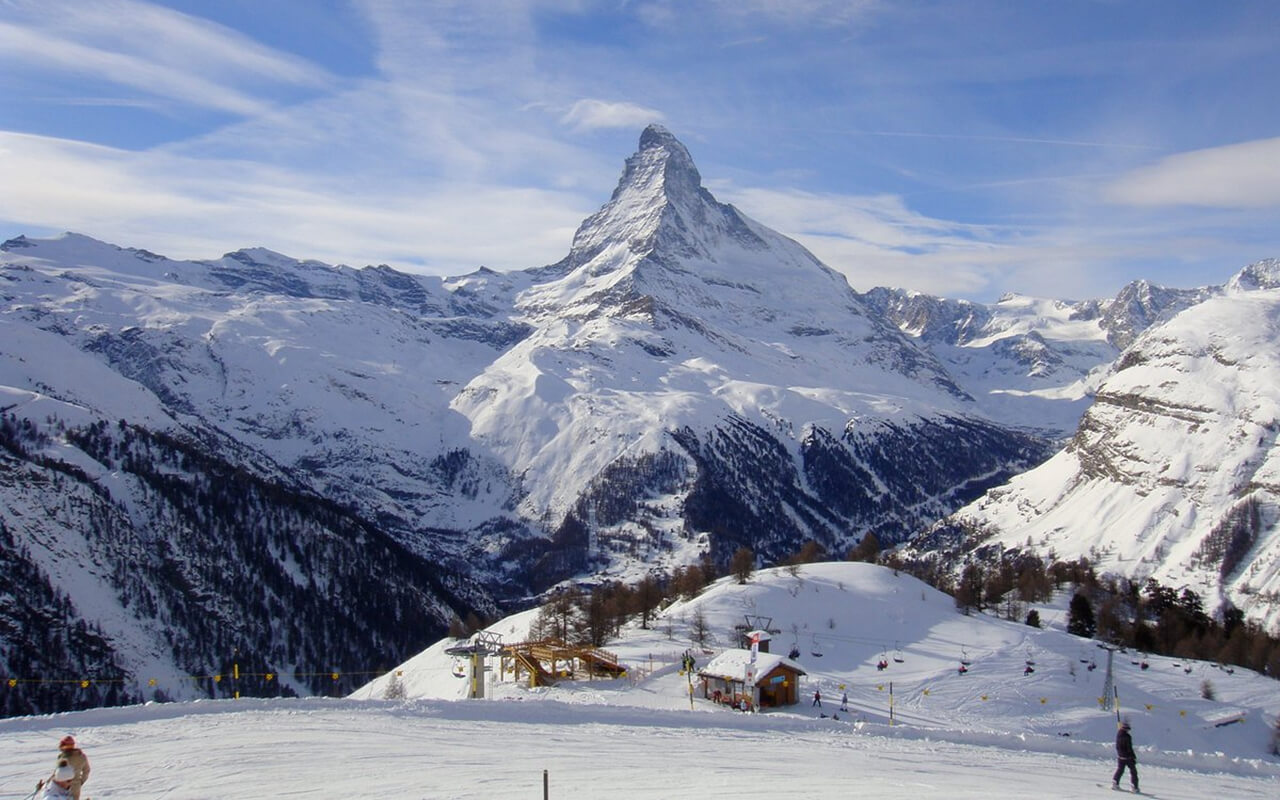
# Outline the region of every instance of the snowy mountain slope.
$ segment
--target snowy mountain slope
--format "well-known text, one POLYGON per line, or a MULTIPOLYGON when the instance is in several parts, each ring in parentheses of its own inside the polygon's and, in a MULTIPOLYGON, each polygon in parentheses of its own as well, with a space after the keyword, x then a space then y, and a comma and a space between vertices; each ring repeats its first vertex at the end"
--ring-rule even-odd
MULTIPOLYGON (((564 261, 507 275, 485 270, 447 279, 405 275, 385 267, 334 267, 253 247, 214 260, 181 262, 71 234, 50 240, 14 239, 0 245, 0 411, 9 430, 2 520, 15 541, 30 542, 35 527, 11 509, 57 508, 66 494, 79 498, 47 536, 81 538, 105 517, 126 541, 171 544, 189 557, 154 561, 159 576, 170 562, 198 565, 199 580, 173 581, 149 593, 189 596, 193 608, 215 613, 237 589, 213 579, 223 571, 256 586, 288 572, 298 587, 328 584, 334 558, 386 560, 386 578, 408 594, 429 583, 419 639, 437 635, 452 615, 516 604, 561 581, 595 574, 627 578, 709 556, 722 564, 743 545, 765 562, 780 561, 811 539, 839 554, 871 530, 885 543, 898 541, 1048 456, 1087 398, 1110 344, 1060 304, 1011 298, 995 311, 969 309, 974 338, 913 337, 874 295, 859 295, 803 248, 710 196, 684 146, 660 126, 645 131, 610 200, 581 226, 564 261), (301 567, 285 555, 283 540, 318 525, 342 543, 301 567), (260 545, 260 528, 277 514, 289 520, 265 563, 237 570, 236 559, 260 545), (253 486, 254 508, 212 491, 227 475, 253 486), (234 543, 215 557, 198 540, 212 519, 234 543)), ((104 647, 175 653, 172 643, 134 647, 143 638, 193 639, 143 613, 135 631, 127 620, 148 588, 104 580, 125 562, 85 561, 67 571, 25 549, 11 569, 57 579, 49 590, 75 597, 81 578, 126 611, 95 617, 78 601, 71 616, 110 631, 104 647)), ((338 615, 347 646, 366 634, 352 611, 338 615)), ((1241 278, 1240 291, 1274 279, 1264 264, 1241 278)), ((358 572, 341 570, 342 592, 364 592, 358 572)), ((183 663, 212 664, 216 654, 208 647, 183 663)), ((269 651, 274 636, 263 623, 254 634, 269 651)), ((308 650, 296 641, 286 658, 296 665, 308 650)), ((379 647, 412 646, 386 632, 379 647)), ((25 614, 43 602, 31 594, 20 599, 25 614)), ((8 645, 32 651, 30 636, 8 645)))
MULTIPOLYGON (((666 619, 649 631, 629 629, 618 649, 635 668, 629 680, 571 683, 531 690, 500 682, 489 700, 459 700, 447 655, 406 663, 403 677, 422 698, 405 700, 315 698, 172 703, 0 720, 0 791, 20 796, 48 772, 53 743, 70 731, 94 761, 86 793, 100 799, 161 795, 176 800, 274 798, 289 792, 317 796, 482 798, 500 794, 538 796, 545 777, 549 797, 653 798, 660 797, 735 798, 773 789, 798 797, 836 797, 855 792, 889 800, 985 800, 993 796, 1061 800, 1092 796, 1113 770, 1114 713, 1100 710, 1092 698, 1102 677, 1077 659, 1088 642, 1064 634, 963 615, 915 580, 862 564, 805 565, 797 578, 783 570, 759 572, 746 586, 717 583, 704 596, 668 610, 666 619), (775 624, 833 633, 822 657, 802 656, 807 671, 824 696, 822 710, 805 703, 784 711, 742 715, 696 697, 690 707, 686 680, 673 660, 691 646, 705 665, 707 656, 688 638, 687 615, 699 606, 724 638, 745 613, 775 614, 775 624), (863 661, 888 636, 900 637, 905 660, 882 674, 863 661), (958 642, 968 642, 974 669, 963 677, 952 670, 958 642), (1038 670, 1032 676, 1020 675, 1027 641, 1034 644, 1038 670), (888 681, 895 687, 895 725, 886 724, 888 681), (903 608, 902 618, 858 612, 867 608, 903 608), (850 713, 838 712, 841 682, 850 694, 850 713), (448 689, 434 695, 419 688, 433 679, 448 689), (931 673, 926 662, 946 665, 931 673)), ((1265 753, 1268 717, 1279 711, 1273 681, 1239 670, 1232 676, 1199 664, 1190 676, 1158 660, 1147 672, 1122 661, 1115 666, 1125 713, 1132 718, 1143 789, 1164 800, 1269 799, 1280 785, 1280 762, 1265 753), (1206 670, 1218 687, 1220 701, 1204 701, 1195 690, 1206 670), (1217 727, 1242 712, 1244 721, 1217 727)), ((505 635, 528 623, 517 616, 492 627, 505 635)))
MULTIPOLYGON (((524 512, 595 527, 612 515, 599 506, 623 491, 634 506, 674 493, 661 507, 685 506, 682 535, 711 528, 711 547, 719 561, 743 544, 773 560, 808 537, 842 550, 870 527, 892 540, 972 489, 959 487, 1044 457, 1043 443, 977 415, 974 404, 933 357, 868 308, 843 278, 796 244, 712 198, 683 145, 661 126, 647 127, 609 202, 579 227, 570 254, 515 297, 515 311, 536 331, 494 361, 461 391, 451 406, 472 421, 472 433, 521 476, 556 475, 556 481, 525 480, 524 512), (610 476, 608 498, 595 492, 602 476, 631 468, 638 458, 664 464, 661 474, 636 476, 629 486, 610 476), (920 464, 957 463, 957 472, 931 485, 920 464), (905 493, 879 479, 890 471, 904 476, 905 493), (918 452, 901 448, 904 433, 918 452)), ((617 538, 659 544, 670 539, 645 533, 663 527, 664 513, 603 523, 617 538)))
POLYGON ((996 543, 1013 549, 1031 542, 1038 552, 1054 551, 1060 559, 1088 555, 1103 570, 1197 591, 1211 609, 1228 601, 1268 627, 1280 620, 1280 506, 1276 505, 1280 488, 1280 354, 1280 292, 1273 290, 1233 291, 1190 308, 1144 334, 1123 353, 1067 448, 1039 467, 1020 476, 957 513, 952 522, 979 527, 983 533, 967 546, 996 543))
POLYGON ((1063 438, 1070 436, 1120 351, 1146 329, 1206 299, 1226 292, 1262 288, 1275 281, 1275 262, 1265 260, 1242 270, 1225 285, 1186 290, 1163 287, 1141 280, 1126 285, 1113 299, 1076 301, 1042 299, 1010 294, 991 305, 939 298, 895 289, 877 288, 866 294, 867 301, 905 332, 926 345, 987 416, 1063 438))
MULTIPOLYGON (((744 586, 729 577, 716 582, 696 598, 671 604, 646 630, 633 623, 605 647, 631 668, 629 680, 563 681, 554 686, 530 688, 499 669, 495 658, 486 693, 492 703, 514 702, 527 710, 549 702, 585 715, 598 706, 692 712, 699 727, 714 728, 721 717, 769 720, 755 724, 784 726, 803 721, 838 727, 842 733, 910 731, 905 735, 943 741, 1018 742, 1017 747, 1066 754, 1100 753, 1107 757, 1115 732, 1115 711, 1101 709, 1097 700, 1105 684, 1106 654, 1090 641, 1065 633, 1062 607, 1042 608, 1049 627, 1040 629, 983 615, 964 616, 949 597, 908 576, 875 565, 832 562, 758 571, 744 586), (703 667, 713 656, 734 647, 746 626, 766 625, 775 632, 768 650, 785 655, 795 646, 803 670, 799 705, 742 716, 695 693, 691 708, 688 677, 680 673, 680 658, 689 650, 703 667), (697 642, 694 620, 703 619, 709 637, 697 642), (812 704, 813 691, 821 691, 821 709, 812 704), (894 727, 889 727, 891 685, 894 727), (966 673, 958 673, 962 659, 969 662, 966 673), (849 710, 840 711, 845 693, 849 710)), ((1112 667, 1122 713, 1132 721, 1144 763, 1198 769, 1222 769, 1263 759, 1269 740, 1268 725, 1280 711, 1280 695, 1273 680, 1242 669, 1229 674, 1209 664, 1154 657, 1146 669, 1118 653, 1112 667), (1216 701, 1200 697, 1200 686, 1207 679, 1215 686, 1216 701), (1215 723, 1244 716, 1243 721, 1219 728, 1215 723)), ((467 680, 454 676, 454 659, 444 652, 455 640, 443 640, 352 694, 353 699, 380 700, 394 676, 411 700, 459 700, 467 696, 467 680)), ((537 612, 528 611, 491 625, 488 631, 511 643, 525 641, 537 612)), ((1280 775, 1280 764, 1271 764, 1266 774, 1280 775)))

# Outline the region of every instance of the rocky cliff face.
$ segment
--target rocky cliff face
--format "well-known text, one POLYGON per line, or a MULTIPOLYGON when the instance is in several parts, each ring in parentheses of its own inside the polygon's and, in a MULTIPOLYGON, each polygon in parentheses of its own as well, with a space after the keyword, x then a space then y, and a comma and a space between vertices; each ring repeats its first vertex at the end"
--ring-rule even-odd
POLYGON ((1058 558, 1090 557, 1102 570, 1197 591, 1211 609, 1228 602, 1268 626, 1280 621, 1280 504, 1280 449, 1276 448, 1280 425, 1280 291, 1230 291, 1192 307, 1140 335, 1121 355, 1066 448, 1044 464, 961 510, 943 527, 980 531, 979 535, 949 543, 957 552, 990 545, 1055 553, 1058 558))

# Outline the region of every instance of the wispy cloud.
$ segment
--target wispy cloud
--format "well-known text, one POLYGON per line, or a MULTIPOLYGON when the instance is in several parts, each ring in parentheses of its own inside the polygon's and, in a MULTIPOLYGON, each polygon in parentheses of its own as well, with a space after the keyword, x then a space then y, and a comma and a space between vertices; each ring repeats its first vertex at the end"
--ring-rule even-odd
POLYGON ((863 20, 884 6, 883 0, 789 0, 785 3, 773 0, 652 0, 638 4, 637 14, 650 25, 663 25, 694 15, 705 17, 712 14, 722 20, 733 20, 745 23, 764 22, 770 24, 808 25, 817 21, 828 26, 839 26, 863 20))
POLYGON ((1257 257, 1258 242, 1240 241, 1234 230, 1257 221, 1198 217, 1154 220, 1102 214, 1073 222, 1055 220, 1048 224, 977 225, 927 216, 909 207, 902 197, 890 195, 861 196, 743 187, 725 184, 711 186, 721 200, 730 200, 750 216, 796 239, 830 267, 845 274, 854 288, 863 292, 877 286, 892 286, 957 297, 989 297, 1010 291, 1049 297, 1097 297, 1100 286, 1115 291, 1130 280, 1168 274, 1169 285, 1196 285, 1221 282, 1232 272, 1257 257), (1219 273, 1206 278, 1175 275, 1179 262, 1219 264, 1219 273))
POLYGON ((204 158, 193 159, 162 152, 133 152, 38 136, 0 132, 0 173, 5 175, 5 190, 0 192, 0 218, 46 227, 55 219, 59 228, 148 247, 175 257, 198 258, 214 256, 233 247, 260 245, 297 256, 355 265, 383 263, 421 272, 455 274, 484 264, 497 269, 523 268, 557 261, 568 249, 574 229, 589 210, 572 193, 460 183, 439 184, 428 190, 409 193, 328 180, 261 164, 204 158))
POLYGON ((124 0, 90 4, 57 0, 17 0, 4 7, 13 21, 0 23, 0 62, 10 61, 27 69, 35 67, 124 86, 171 101, 243 115, 263 114, 273 104, 253 91, 264 86, 288 86, 315 89, 333 84, 333 78, 325 70, 300 58, 268 48, 229 28, 151 4, 124 0))
POLYGON ((1224 208, 1252 208, 1280 206, 1280 138, 1270 138, 1172 155, 1150 166, 1132 171, 1106 188, 1105 197, 1112 202, 1138 206, 1202 206, 1224 208))
POLYGON ((664 115, 659 111, 628 102, 610 102, 593 99, 584 99, 576 102, 561 120, 575 130, 584 131, 613 128, 637 129, 650 123, 664 121, 664 115))

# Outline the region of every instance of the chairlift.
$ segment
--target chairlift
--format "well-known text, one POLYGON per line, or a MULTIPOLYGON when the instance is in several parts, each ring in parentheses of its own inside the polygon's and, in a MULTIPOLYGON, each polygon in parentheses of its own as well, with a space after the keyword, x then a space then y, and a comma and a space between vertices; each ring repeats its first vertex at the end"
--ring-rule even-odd
POLYGON ((1035 670, 1032 662, 1028 661, 1024 669, 1024 675, 1028 675, 1033 674, 1035 670))
POLYGON ((958 674, 963 675, 968 672, 968 668, 967 663, 962 661, 957 670, 958 674))
POLYGON ((455 658, 452 663, 451 671, 454 676, 460 678, 466 677, 467 673, 465 661, 461 659, 455 658))
POLYGON ((905 660, 901 649, 895 641, 895 645, 896 651, 893 660, 896 663, 904 663, 905 660))
POLYGON ((968 656, 967 652, 967 648, 962 647, 962 655, 960 661, 961 667, 967 667, 971 665, 971 661, 968 656))
POLYGON ((877 670, 882 671, 887 668, 889 663, 887 658, 886 651, 882 650, 879 661, 877 663, 877 670))
POLYGON ((811 652, 814 657, 822 657, 823 655, 816 633, 812 638, 812 648, 811 652))

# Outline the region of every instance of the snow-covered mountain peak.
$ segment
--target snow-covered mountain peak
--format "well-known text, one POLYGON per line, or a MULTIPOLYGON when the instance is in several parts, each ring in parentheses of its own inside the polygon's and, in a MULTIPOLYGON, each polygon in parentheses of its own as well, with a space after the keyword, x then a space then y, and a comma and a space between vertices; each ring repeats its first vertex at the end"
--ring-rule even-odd
POLYGON ((1271 258, 1259 261, 1244 267, 1226 283, 1226 292, 1232 292, 1263 290, 1280 288, 1280 259, 1271 258))
MULTIPOLYGON (((702 185, 700 175, 687 149, 667 129, 653 124, 642 132, 638 150, 626 160, 624 171, 607 205, 585 220, 576 232, 570 254, 558 265, 565 273, 589 264, 589 272, 596 275, 622 270, 647 256, 669 264, 672 259, 717 262, 736 252, 765 250, 772 246, 756 225, 747 220, 732 207, 718 202, 702 185)), ((790 243, 796 250, 804 251, 798 244, 790 243)), ((818 262, 805 252, 809 262, 818 262)))

